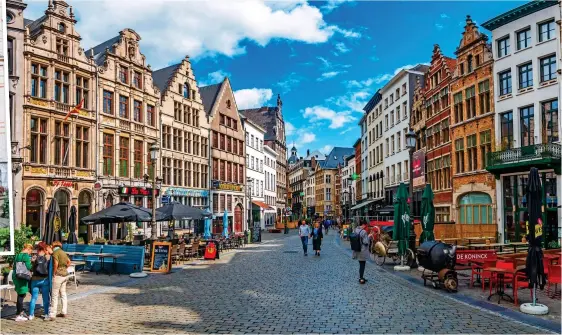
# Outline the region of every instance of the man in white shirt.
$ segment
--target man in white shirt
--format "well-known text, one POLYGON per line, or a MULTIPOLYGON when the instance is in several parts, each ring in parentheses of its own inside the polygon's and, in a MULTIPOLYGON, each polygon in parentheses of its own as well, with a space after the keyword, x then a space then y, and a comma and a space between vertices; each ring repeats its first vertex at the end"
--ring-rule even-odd
POLYGON ((311 233, 310 230, 309 226, 305 223, 303 221, 301 225, 299 228, 299 234, 303 246, 304 256, 307 256, 307 251, 308 239, 311 233))

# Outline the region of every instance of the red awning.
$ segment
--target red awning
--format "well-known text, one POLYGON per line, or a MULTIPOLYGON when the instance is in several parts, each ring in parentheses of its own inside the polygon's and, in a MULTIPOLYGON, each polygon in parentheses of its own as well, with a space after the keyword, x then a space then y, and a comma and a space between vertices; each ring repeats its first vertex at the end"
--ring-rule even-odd
POLYGON ((265 210, 272 209, 274 209, 265 203, 260 201, 254 200, 252 202, 253 204, 258 206, 264 209, 265 210))

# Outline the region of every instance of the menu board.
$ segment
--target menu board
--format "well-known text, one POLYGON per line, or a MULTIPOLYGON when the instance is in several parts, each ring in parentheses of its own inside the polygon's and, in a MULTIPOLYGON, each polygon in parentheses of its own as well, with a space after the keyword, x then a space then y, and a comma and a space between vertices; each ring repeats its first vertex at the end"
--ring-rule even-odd
POLYGON ((166 273, 171 271, 172 264, 171 260, 172 242, 154 242, 152 245, 152 254, 150 272, 162 272, 166 273))

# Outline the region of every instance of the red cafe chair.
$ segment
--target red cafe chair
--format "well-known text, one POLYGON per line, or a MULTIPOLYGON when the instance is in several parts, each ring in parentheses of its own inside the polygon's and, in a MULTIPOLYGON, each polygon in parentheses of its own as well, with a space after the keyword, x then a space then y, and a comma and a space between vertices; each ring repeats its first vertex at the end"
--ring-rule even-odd
POLYGON ((474 277, 478 275, 480 276, 480 278, 482 285, 482 289, 484 292, 485 288, 485 282, 487 279, 490 285, 491 285, 492 278, 492 274, 490 271, 486 271, 485 268, 491 267, 495 267, 496 261, 485 261, 482 266, 474 263, 472 263, 471 268, 471 275, 470 286, 474 288, 474 277))
POLYGON ((514 302, 515 306, 518 306, 518 290, 526 288, 529 289, 531 300, 533 299, 533 290, 529 287, 529 283, 528 279, 524 273, 522 272, 517 272, 513 280, 513 288, 514 302))
POLYGON ((557 285, 561 284, 561 265, 549 265, 548 268, 548 272, 549 274, 547 278, 547 295, 551 294, 550 293, 550 285, 554 283, 554 293, 552 296, 553 298, 556 294, 557 285))
MULTIPOLYGON (((495 267, 503 269, 514 270, 515 270, 515 264, 512 262, 498 260, 495 265, 495 267)), ((504 290, 506 284, 514 281, 514 274, 512 273, 505 273, 503 274, 504 278, 504 290)), ((496 284, 497 286, 498 282, 497 273, 492 273, 492 277, 491 282, 489 287, 490 289, 490 294, 492 293, 492 289, 496 284)))

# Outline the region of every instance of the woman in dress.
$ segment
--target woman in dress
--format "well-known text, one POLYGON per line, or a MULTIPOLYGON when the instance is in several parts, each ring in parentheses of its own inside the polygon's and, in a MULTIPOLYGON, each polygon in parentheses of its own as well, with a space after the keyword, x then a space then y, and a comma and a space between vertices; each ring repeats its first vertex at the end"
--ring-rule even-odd
POLYGON ((321 245, 323 236, 322 230, 319 223, 317 222, 316 222, 312 231, 311 235, 313 242, 313 249, 315 252, 315 256, 320 256, 321 245))

